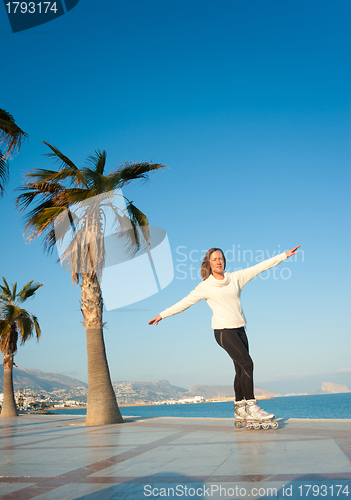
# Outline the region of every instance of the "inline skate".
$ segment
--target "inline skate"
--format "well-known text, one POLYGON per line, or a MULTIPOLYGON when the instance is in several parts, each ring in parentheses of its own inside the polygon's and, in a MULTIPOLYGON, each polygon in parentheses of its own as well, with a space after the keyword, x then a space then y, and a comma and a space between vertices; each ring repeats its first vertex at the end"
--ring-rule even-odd
POLYGON ((246 401, 240 401, 235 404, 234 414, 235 416, 235 426, 238 428, 244 427, 248 429, 260 429, 262 428, 266 430, 270 428, 275 429, 279 428, 279 423, 273 419, 276 417, 272 414, 269 414, 259 407, 256 400, 250 400, 246 401))

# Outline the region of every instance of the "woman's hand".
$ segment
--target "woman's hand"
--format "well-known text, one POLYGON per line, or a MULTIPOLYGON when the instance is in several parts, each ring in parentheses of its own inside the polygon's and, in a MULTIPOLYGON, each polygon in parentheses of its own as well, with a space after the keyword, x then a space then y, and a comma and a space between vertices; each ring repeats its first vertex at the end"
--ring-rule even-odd
POLYGON ((159 315, 157 316, 148 322, 149 325, 158 325, 158 324, 162 319, 163 318, 159 315))
POLYGON ((301 245, 298 246, 287 252, 286 253, 287 258, 291 257, 291 256, 296 254, 297 253, 297 249, 300 248, 301 245))

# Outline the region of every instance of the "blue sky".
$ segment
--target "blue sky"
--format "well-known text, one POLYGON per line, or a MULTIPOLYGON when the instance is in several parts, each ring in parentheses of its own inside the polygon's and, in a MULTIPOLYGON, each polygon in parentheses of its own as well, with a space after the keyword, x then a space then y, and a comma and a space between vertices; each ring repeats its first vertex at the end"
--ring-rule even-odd
POLYGON ((256 263, 239 261, 238 250, 262 251, 269 256, 302 244, 298 259, 281 264, 276 275, 256 279, 245 287, 242 298, 258 386, 282 392, 317 390, 323 380, 351 385, 350 346, 350 235, 349 231, 350 209, 350 2, 260 0, 108 2, 106 7, 89 0, 81 0, 73 10, 53 22, 13 35, 4 8, 0 14, 0 37, 3 48, 0 107, 9 111, 30 137, 11 163, 11 179, 1 203, 1 271, 8 281, 23 284, 32 279, 46 283, 27 308, 38 315, 43 333, 39 345, 33 340, 19 348, 16 361, 19 367, 61 372, 86 381, 85 335, 79 305, 80 288, 72 285, 70 277, 56 262, 56 256, 45 256, 40 239, 28 245, 24 240, 22 215, 14 210, 15 189, 23 182, 25 173, 34 168, 51 168, 42 139, 55 145, 80 166, 95 149, 106 149, 108 170, 130 161, 151 161, 166 164, 169 168, 152 176, 147 184, 132 184, 123 191, 148 217, 151 224, 166 229, 174 258, 175 280, 159 294, 122 309, 107 312, 105 337, 112 380, 165 380, 185 388, 197 384, 230 384, 234 375, 229 357, 216 345, 210 325, 211 311, 204 302, 179 315, 162 321, 157 327, 148 327, 148 320, 189 293, 199 281, 190 277, 201 264, 189 260, 214 245, 237 253, 231 269, 256 263))

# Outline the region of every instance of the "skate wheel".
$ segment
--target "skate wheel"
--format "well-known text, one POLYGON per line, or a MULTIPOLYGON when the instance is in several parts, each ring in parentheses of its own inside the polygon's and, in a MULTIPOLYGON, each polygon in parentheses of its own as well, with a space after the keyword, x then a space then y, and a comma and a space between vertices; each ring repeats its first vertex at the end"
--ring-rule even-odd
POLYGON ((279 423, 275 421, 273 422, 271 422, 271 428, 274 429, 278 429, 279 427, 279 423))
POLYGON ((253 425, 254 429, 258 430, 259 429, 261 428, 261 424, 259 423, 254 423, 253 425))
POLYGON ((250 429, 253 428, 252 424, 249 422, 247 422, 245 426, 246 429, 250 429))
POLYGON ((262 426, 263 429, 265 430, 269 429, 270 425, 267 423, 263 423, 262 426))
POLYGON ((235 424, 234 424, 236 428, 240 428, 244 426, 243 425, 241 422, 237 421, 235 421, 235 424))

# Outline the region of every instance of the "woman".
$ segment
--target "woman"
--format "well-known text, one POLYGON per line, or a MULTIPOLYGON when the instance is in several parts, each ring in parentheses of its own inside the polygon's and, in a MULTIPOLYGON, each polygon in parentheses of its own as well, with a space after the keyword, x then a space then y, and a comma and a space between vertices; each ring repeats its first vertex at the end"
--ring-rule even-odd
MULTIPOLYGON (((217 343, 226 350, 234 363, 236 376, 234 380, 235 406, 234 413, 238 426, 247 422, 266 422, 274 420, 274 415, 266 413, 258 406, 254 396, 253 373, 253 363, 249 353, 248 341, 245 330, 246 320, 240 302, 241 291, 245 284, 259 274, 279 264, 284 260, 295 254, 300 245, 291 250, 264 261, 254 266, 231 273, 225 272, 226 260, 222 250, 218 248, 211 248, 205 255, 201 268, 202 282, 185 298, 171 307, 166 309, 150 321, 148 325, 157 325, 164 318, 180 313, 201 300, 205 299, 213 312, 212 325, 217 343)), ((275 422, 271 426, 275 428, 279 425, 275 422)))

